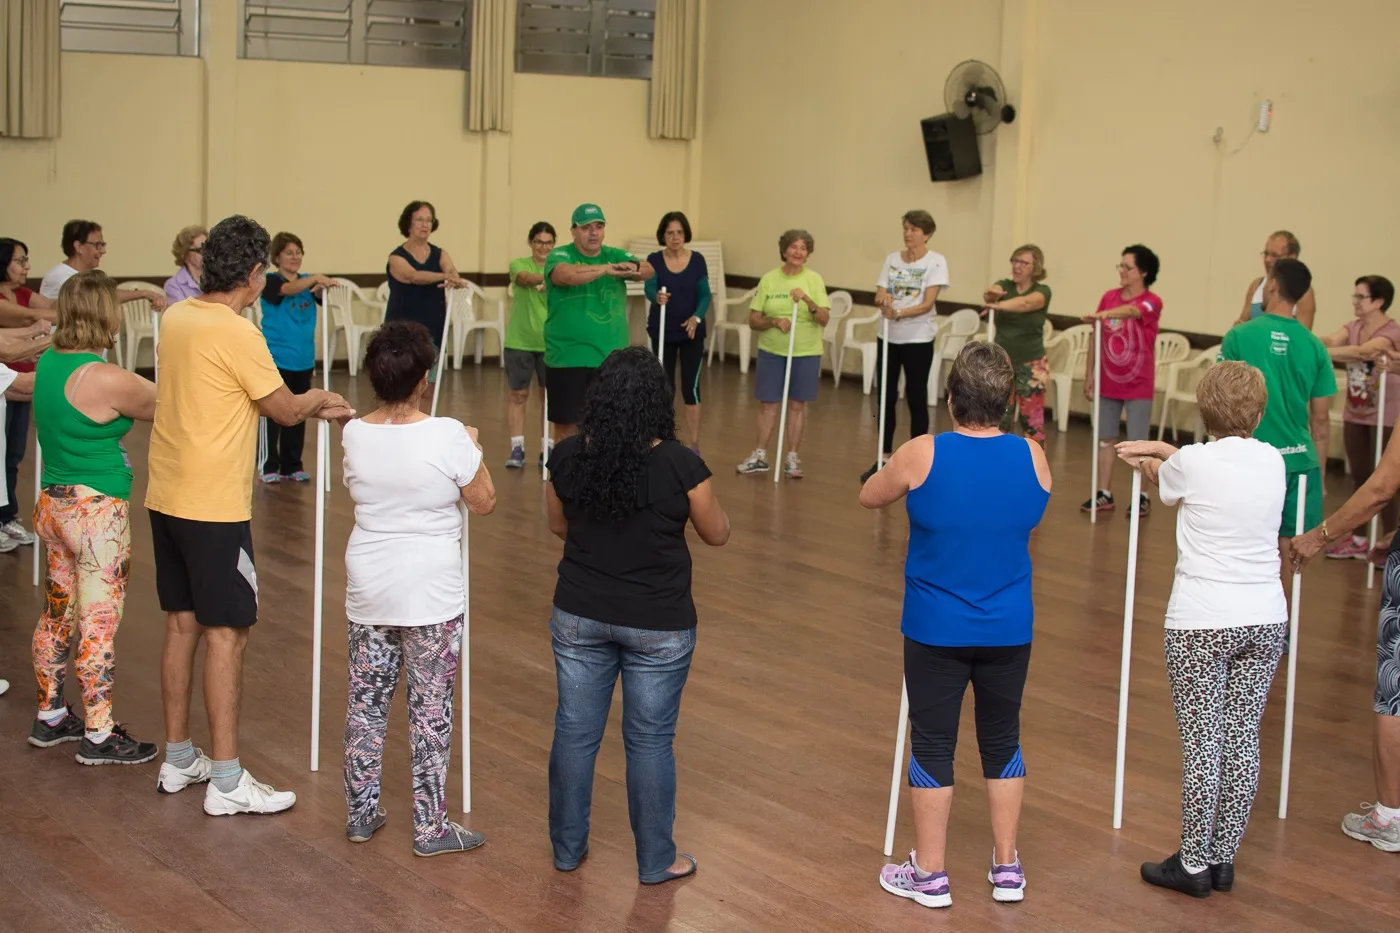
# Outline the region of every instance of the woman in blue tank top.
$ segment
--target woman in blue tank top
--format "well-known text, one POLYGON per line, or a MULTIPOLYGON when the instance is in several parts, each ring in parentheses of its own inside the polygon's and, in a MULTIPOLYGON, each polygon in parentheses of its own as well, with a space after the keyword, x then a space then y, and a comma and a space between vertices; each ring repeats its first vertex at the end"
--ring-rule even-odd
POLYGON ((1026 881, 1015 847, 1025 772, 1019 741, 1019 711, 1028 668, 1033 625, 1032 571, 1028 538, 1045 513, 1051 482, 1048 461, 1038 443, 999 430, 1014 387, 1014 370, 1004 349, 982 341, 965 345, 950 371, 948 404, 954 431, 911 439, 862 488, 860 504, 873 510, 905 499, 910 525, 902 625, 912 750, 908 775, 915 818, 916 846, 904 864, 884 866, 879 882, 886 891, 928 907, 948 907, 952 901, 944 858, 953 785, 953 760, 963 695, 969 682, 973 685, 978 743, 990 802, 994 847, 989 877, 994 901, 1022 901, 1026 881), (968 508, 969 494, 977 495, 977 508, 968 508))

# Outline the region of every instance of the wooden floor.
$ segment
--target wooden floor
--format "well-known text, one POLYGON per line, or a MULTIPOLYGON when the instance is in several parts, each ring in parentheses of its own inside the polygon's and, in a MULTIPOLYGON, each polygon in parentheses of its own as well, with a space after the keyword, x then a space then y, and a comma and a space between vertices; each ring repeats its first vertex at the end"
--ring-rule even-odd
MULTIPOLYGON (((24 743, 33 710, 28 641, 41 601, 30 585, 30 550, 0 556, 0 671, 14 686, 0 702, 0 929, 17 931, 450 930, 877 932, 925 924, 945 930, 1092 931, 1386 931, 1400 923, 1400 858, 1343 837, 1339 817, 1371 797, 1370 734, 1377 601, 1360 562, 1317 562, 1304 589, 1291 817, 1276 819, 1284 678, 1279 676, 1265 722, 1263 785, 1239 861, 1236 891, 1198 902, 1142 884, 1138 863, 1173 852, 1178 832, 1179 747, 1162 662, 1161 625, 1175 561, 1173 513, 1161 507, 1144 522, 1137 604, 1125 829, 1110 829, 1127 520, 1119 512, 1092 528, 1077 506, 1087 496, 1089 437, 1084 425, 1050 438, 1056 490, 1034 543, 1038 628, 1022 723, 1029 775, 1020 846, 1030 885, 1023 905, 994 905, 985 878, 991 839, 967 703, 949 850, 955 907, 937 914, 883 893, 877 885, 901 674, 899 623, 906 521, 902 509, 872 515, 857 505, 858 475, 873 460, 873 420, 855 379, 821 391, 804 448, 807 479, 780 484, 732 472, 753 444, 752 378, 732 365, 706 370, 703 448, 734 529, 730 545, 715 551, 694 542, 699 641, 680 719, 677 842, 700 860, 697 878, 652 889, 637 885, 616 708, 597 768, 590 860, 573 875, 552 870, 546 823, 546 767, 556 690, 546 625, 560 544, 546 532, 539 471, 505 471, 504 371, 489 366, 447 374, 442 411, 479 426, 500 495, 496 514, 473 521, 472 711, 475 811, 463 821, 487 834, 489 844, 471 855, 424 860, 412 856, 406 719, 395 711, 386 758, 387 827, 367 846, 346 843, 340 766, 346 682, 342 550, 352 525, 350 501, 337 480, 329 516, 321 772, 308 772, 314 490, 287 486, 256 490, 253 523, 264 613, 249 647, 243 710, 243 761, 258 778, 298 792, 298 806, 280 817, 213 819, 201 813, 202 789, 167 798, 154 792, 156 766, 84 768, 73 763, 73 745, 42 751, 24 743)), ((148 524, 137 506, 130 596, 120 636, 116 713, 139 738, 160 739, 159 653, 163 621, 155 599, 148 524)), ((367 380, 335 379, 362 411, 372 407, 367 380)), ((143 496, 147 429, 129 438, 143 496)), ((906 798, 896 844, 900 859, 913 842, 906 798)), ((196 697, 195 740, 208 743, 196 697)), ((968 508, 995 491, 969 487, 968 508)), ((1129 477, 1120 470, 1116 491, 1126 500, 1129 477)), ((19 494, 32 503, 29 471, 19 494)))

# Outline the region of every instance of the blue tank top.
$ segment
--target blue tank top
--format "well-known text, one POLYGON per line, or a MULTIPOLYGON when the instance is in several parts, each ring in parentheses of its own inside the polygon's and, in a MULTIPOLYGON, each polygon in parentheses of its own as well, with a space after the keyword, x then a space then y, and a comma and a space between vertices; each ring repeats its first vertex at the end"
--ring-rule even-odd
POLYGON ((905 569, 906 583, 901 632, 912 641, 939 647, 1013 646, 1031 643, 1033 627, 1032 570, 1028 547, 1030 534, 1043 516, 1050 495, 1041 487, 1026 440, 1013 434, 978 438, 950 432, 935 436, 933 464, 926 480, 905 497, 911 530, 905 569))

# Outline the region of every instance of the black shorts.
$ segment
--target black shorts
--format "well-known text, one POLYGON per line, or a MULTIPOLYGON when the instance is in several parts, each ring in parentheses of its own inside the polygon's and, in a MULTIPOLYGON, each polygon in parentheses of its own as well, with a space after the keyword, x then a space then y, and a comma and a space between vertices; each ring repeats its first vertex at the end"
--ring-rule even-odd
POLYGON ((549 422, 560 425, 577 425, 581 417, 584 399, 596 376, 597 368, 583 367, 549 367, 547 371, 547 414, 549 422))
POLYGON ((183 519, 150 510, 157 593, 161 609, 166 612, 194 612, 197 623, 207 627, 248 628, 257 621, 257 579, 254 567, 250 522, 211 522, 183 519))

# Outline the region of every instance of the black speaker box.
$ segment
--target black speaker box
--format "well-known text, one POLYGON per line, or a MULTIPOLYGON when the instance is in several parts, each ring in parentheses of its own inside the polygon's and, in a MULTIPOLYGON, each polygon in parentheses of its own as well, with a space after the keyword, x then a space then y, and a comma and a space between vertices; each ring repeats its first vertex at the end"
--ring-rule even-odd
POLYGON ((969 118, 960 118, 952 114, 945 114, 921 120, 921 129, 928 162, 931 180, 938 182, 974 177, 981 174, 982 169, 974 122, 969 118))

